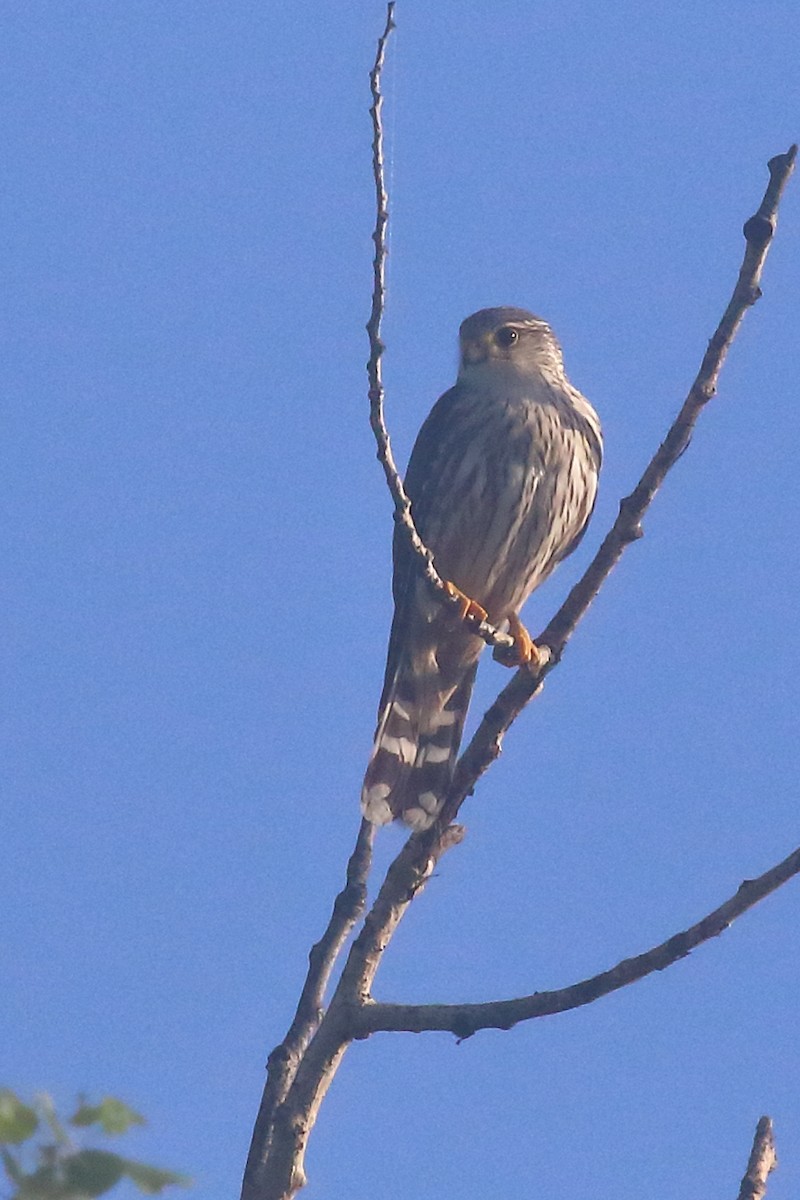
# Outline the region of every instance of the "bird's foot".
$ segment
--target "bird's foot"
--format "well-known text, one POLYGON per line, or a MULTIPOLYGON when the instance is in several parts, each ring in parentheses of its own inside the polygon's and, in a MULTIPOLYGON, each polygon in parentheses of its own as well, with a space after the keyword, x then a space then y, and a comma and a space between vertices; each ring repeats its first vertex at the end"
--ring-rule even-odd
POLYGON ((458 601, 458 614, 460 619, 468 624, 479 625, 487 619, 487 611, 479 604, 464 593, 450 581, 444 580, 444 586, 447 594, 458 601))
POLYGON ((513 612, 508 615, 509 632, 514 644, 510 647, 495 646, 492 657, 498 662, 510 668, 515 668, 526 665, 532 670, 536 670, 544 664, 545 656, 536 645, 517 614, 513 612))

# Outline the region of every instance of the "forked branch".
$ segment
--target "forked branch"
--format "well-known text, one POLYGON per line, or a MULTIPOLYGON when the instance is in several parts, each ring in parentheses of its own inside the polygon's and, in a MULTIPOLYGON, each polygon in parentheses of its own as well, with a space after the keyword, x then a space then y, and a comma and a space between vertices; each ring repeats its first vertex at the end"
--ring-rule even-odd
POLYGON ((509 1029, 519 1022, 566 1011, 583 1006, 671 965, 705 942, 725 931, 734 920, 800 872, 800 847, 782 862, 755 879, 744 881, 733 896, 689 928, 638 956, 622 961, 610 970, 556 991, 540 992, 513 999, 475 1004, 438 1005, 404 1005, 373 1002, 361 1008, 356 1017, 359 1037, 380 1031, 447 1031, 462 1039, 486 1028, 509 1029))

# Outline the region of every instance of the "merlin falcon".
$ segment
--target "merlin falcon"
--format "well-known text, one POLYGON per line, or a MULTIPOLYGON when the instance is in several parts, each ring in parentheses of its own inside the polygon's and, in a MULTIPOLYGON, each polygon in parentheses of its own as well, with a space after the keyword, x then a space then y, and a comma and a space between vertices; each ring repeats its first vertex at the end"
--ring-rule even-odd
POLYGON ((380 825, 399 818, 418 831, 429 827, 438 816, 451 781, 483 642, 463 617, 482 617, 513 634, 517 663, 529 661, 537 652, 517 614, 529 595, 578 544, 593 510, 602 455, 601 429, 594 408, 567 380, 560 346, 546 321, 521 308, 499 307, 482 310, 467 318, 460 327, 460 361, 456 384, 438 400, 420 430, 410 458, 405 483, 415 525, 449 591, 463 602, 461 609, 441 602, 421 573, 419 560, 401 527, 395 529, 393 548, 394 614, 374 745, 363 785, 362 812, 369 821, 380 825))

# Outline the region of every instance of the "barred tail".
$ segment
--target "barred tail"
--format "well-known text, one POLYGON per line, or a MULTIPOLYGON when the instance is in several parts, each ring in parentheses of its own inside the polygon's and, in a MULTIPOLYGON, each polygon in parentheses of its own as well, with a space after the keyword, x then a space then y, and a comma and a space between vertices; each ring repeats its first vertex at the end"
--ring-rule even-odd
POLYGON ((401 664, 386 696, 362 790, 362 812, 374 824, 383 824, 398 818, 418 831, 428 828, 439 813, 451 780, 478 664, 471 662, 461 674, 461 679, 442 690, 444 680, 434 678, 426 688, 410 664, 401 664))

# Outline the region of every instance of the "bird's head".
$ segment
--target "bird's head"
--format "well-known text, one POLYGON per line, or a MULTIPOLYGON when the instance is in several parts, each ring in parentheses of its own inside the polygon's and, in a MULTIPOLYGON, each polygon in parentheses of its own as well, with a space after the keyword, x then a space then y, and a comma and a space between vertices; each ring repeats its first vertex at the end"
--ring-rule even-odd
POLYGON ((547 370, 563 373, 563 360, 560 347, 551 329, 544 320, 526 310, 513 307, 498 307, 480 310, 466 319, 460 326, 460 355, 459 376, 472 375, 476 368, 481 370, 498 368, 525 373, 547 370))

